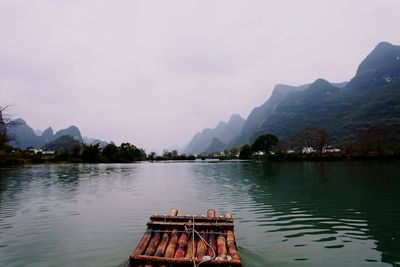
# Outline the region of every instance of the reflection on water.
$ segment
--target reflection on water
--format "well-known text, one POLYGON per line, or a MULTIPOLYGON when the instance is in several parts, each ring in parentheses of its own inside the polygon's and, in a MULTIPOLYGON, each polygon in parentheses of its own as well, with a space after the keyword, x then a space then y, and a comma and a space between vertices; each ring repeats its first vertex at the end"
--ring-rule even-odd
POLYGON ((400 266, 400 179, 400 162, 304 162, 274 163, 250 162, 188 163, 158 163, 120 164, 37 166, 0 171, 0 266, 119 266, 133 249, 143 233, 149 215, 153 213, 166 213, 172 207, 178 207, 181 213, 204 214, 208 208, 214 208, 221 214, 230 210, 234 214, 237 239, 246 266, 400 266))

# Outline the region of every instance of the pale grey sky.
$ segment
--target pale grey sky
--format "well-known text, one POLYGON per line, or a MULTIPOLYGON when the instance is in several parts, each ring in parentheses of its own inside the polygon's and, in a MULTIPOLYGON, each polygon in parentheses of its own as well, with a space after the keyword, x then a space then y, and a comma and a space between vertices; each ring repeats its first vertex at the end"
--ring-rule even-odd
POLYGON ((227 120, 232 113, 237 113, 246 118, 253 107, 262 104, 269 96, 275 83, 298 85, 322 78, 335 82, 350 80, 360 62, 381 40, 400 45, 400 0, 350 0, 234 1, 230 0, 172 1, 104 1, 64 0, 40 1, 0 0, 0 105, 13 104, 12 113, 23 118, 35 129, 43 129, 51 125, 56 130, 73 124, 78 126, 84 135, 117 142, 127 141, 144 148, 148 152, 185 144, 198 131, 206 127, 213 127, 221 120, 227 120))

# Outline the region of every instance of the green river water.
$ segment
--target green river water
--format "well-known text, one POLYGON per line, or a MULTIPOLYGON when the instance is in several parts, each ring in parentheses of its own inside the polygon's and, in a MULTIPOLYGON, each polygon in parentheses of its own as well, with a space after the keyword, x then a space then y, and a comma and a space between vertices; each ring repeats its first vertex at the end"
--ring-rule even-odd
POLYGON ((59 266, 122 266, 144 233, 149 216, 154 213, 168 213, 172 207, 178 207, 180 214, 205 214, 208 208, 214 208, 221 215, 228 211, 233 213, 237 243, 246 267, 259 266, 400 266, 400 162, 294 162, 278 163, 230 161, 214 163, 198 161, 194 162, 164 163, 108 164, 42 165, 0 170, 0 266, 59 266))

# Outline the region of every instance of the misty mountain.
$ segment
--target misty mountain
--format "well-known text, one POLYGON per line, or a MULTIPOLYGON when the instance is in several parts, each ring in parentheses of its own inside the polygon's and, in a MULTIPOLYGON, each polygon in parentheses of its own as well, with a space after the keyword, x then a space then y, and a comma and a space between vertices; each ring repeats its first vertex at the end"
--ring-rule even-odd
POLYGON ((82 141, 82 138, 80 130, 75 126, 71 126, 65 129, 62 129, 56 132, 53 137, 52 140, 55 140, 63 136, 70 136, 74 138, 76 140, 82 141))
MULTIPOLYGON (((264 105, 269 107, 264 109, 263 115, 258 115, 251 126, 243 129, 239 136, 231 144, 237 145, 252 142, 260 135, 267 133, 275 134, 282 139, 298 133, 309 127, 325 128, 337 141, 343 141, 350 138, 362 130, 374 124, 381 123, 396 129, 400 129, 400 46, 395 46, 388 43, 380 43, 361 63, 354 78, 348 83, 332 84, 325 80, 319 79, 307 86, 303 86, 297 90, 289 90, 284 97, 277 98, 275 90, 271 97, 264 105)), ((253 110, 248 119, 255 114, 253 110)))
POLYGON ((318 79, 305 90, 288 94, 279 104, 277 104, 275 109, 252 133, 252 135, 249 141, 252 142, 260 135, 267 133, 272 133, 281 138, 288 137, 297 133, 308 127, 326 127, 325 122, 332 124, 331 120, 327 119, 333 114, 332 111, 335 105, 331 100, 335 98, 339 93, 339 88, 334 86, 326 80, 318 79))
POLYGON ((348 88, 361 89, 363 90, 380 88, 398 82, 400 77, 400 46, 396 46, 386 42, 381 42, 376 47, 361 63, 358 68, 356 75, 349 83, 348 88))
POLYGON ((99 144, 99 147, 102 148, 108 144, 109 144, 108 142, 100 140, 95 138, 92 138, 84 136, 82 138, 84 143, 87 144, 96 145, 94 144, 99 144))
POLYGON ((13 140, 9 143, 14 147, 23 148, 31 147, 30 146, 37 148, 42 146, 46 143, 45 142, 41 137, 36 135, 34 130, 28 125, 27 125, 26 121, 20 118, 19 118, 12 121, 12 125, 8 130, 9 134, 13 140))
POLYGON ((44 131, 42 131, 38 129, 36 129, 35 131, 34 129, 34 133, 38 136, 41 136, 43 132, 44 131))
MULTIPOLYGON (((400 46, 396 46, 386 42, 381 42, 373 50, 360 64, 355 75, 349 82, 337 83, 331 83, 323 79, 318 79, 312 83, 299 86, 294 86, 279 84, 275 87, 269 99, 260 106, 254 108, 249 115, 237 137, 233 138, 230 142, 220 139, 221 143, 228 144, 224 147, 236 146, 251 143, 260 135, 268 133, 273 134, 282 139, 295 135, 310 127, 325 128, 337 142, 343 142, 352 138, 361 131, 376 124, 381 124, 396 130, 400 135, 400 46)), ((200 139, 205 143, 204 138, 211 130, 207 129, 193 137, 191 145, 196 145, 200 139)), ((211 143, 212 138, 208 137, 207 142, 211 143)))
POLYGON ((47 150, 51 150, 56 151, 62 149, 72 150, 75 146, 79 146, 81 143, 80 141, 72 136, 68 135, 64 135, 46 144, 44 147, 47 150))
POLYGON ((71 126, 66 129, 62 129, 58 131, 54 134, 52 127, 50 127, 43 131, 41 135, 37 135, 33 129, 23 119, 19 118, 12 121, 13 126, 9 128, 9 132, 14 140, 9 143, 14 147, 20 148, 24 149, 28 147, 41 148, 46 144, 55 140, 63 136, 69 136, 80 142, 82 141, 80 130, 75 126, 71 126))
POLYGON ((53 127, 49 127, 43 131, 41 135, 41 136, 44 140, 46 144, 47 143, 53 140, 54 138, 54 132, 52 128, 53 127))
POLYGON ((204 153, 209 154, 214 152, 218 152, 224 150, 224 148, 227 146, 217 138, 213 138, 210 144, 206 149, 204 152, 204 153))
POLYGON ((254 130, 258 128, 262 122, 266 120, 273 111, 277 104, 281 102, 286 96, 290 92, 298 91, 303 90, 310 85, 293 86, 281 84, 275 86, 273 91, 270 97, 265 103, 260 106, 254 108, 249 115, 241 131, 232 143, 235 144, 242 144, 247 143, 254 134, 254 130))
POLYGON ((97 140, 100 145, 107 144, 107 142, 96 139, 88 138, 84 140, 78 127, 74 126, 71 126, 65 129, 62 129, 54 133, 53 129, 50 127, 41 132, 40 130, 35 130, 27 124, 25 120, 19 118, 12 121, 12 127, 9 127, 9 132, 10 136, 14 139, 10 143, 13 147, 25 149, 29 147, 40 148, 47 144, 59 139, 64 136, 68 136, 74 139, 79 143, 84 142, 87 140, 89 144, 94 144, 97 140), (41 133, 40 136, 36 133, 41 133))
POLYGON ((204 152, 208 148, 212 142, 214 138, 218 138, 221 143, 227 144, 231 142, 240 132, 245 122, 245 121, 241 116, 237 114, 233 114, 230 118, 228 122, 221 121, 215 128, 209 129, 208 128, 196 134, 189 143, 184 150, 184 153, 191 154, 200 154, 204 152))

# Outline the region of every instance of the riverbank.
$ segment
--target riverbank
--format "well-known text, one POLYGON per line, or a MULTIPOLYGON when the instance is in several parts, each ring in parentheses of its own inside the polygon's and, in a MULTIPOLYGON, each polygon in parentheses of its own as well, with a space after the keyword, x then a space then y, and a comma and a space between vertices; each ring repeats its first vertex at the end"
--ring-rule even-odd
POLYGON ((301 153, 291 154, 282 154, 276 153, 278 154, 267 156, 254 156, 253 159, 263 160, 280 161, 350 161, 354 160, 361 161, 366 160, 364 161, 375 160, 400 160, 400 154, 376 154, 378 153, 364 154, 356 153, 352 154, 340 153, 331 153, 327 154, 313 153, 305 154, 301 153))
MULTIPOLYGON (((149 162, 173 162, 203 160, 217 160, 222 161, 239 160, 239 158, 233 157, 192 156, 180 155, 172 158, 160 156, 154 157, 149 157, 133 160, 110 161, 104 158, 99 157, 96 161, 83 159, 78 157, 72 158, 61 157, 56 155, 41 155, 25 153, 14 153, 12 154, 0 155, 0 168, 5 167, 29 165, 42 164, 60 164, 83 163, 118 163, 149 162)), ((400 155, 398 154, 383 155, 375 154, 345 154, 343 153, 327 154, 320 155, 315 153, 311 154, 278 154, 267 156, 254 156, 251 158, 243 160, 250 161, 270 161, 274 162, 309 161, 369 161, 373 160, 380 161, 387 161, 400 160, 400 155)))
POLYGON ((163 156, 158 156, 152 157, 151 155, 147 156, 135 157, 115 157, 111 160, 105 156, 99 155, 88 157, 83 157, 80 155, 74 155, 68 154, 64 152, 51 155, 43 154, 35 154, 24 151, 9 153, 5 154, 5 153, 0 154, 0 167, 21 166, 25 165, 42 164, 60 164, 83 163, 130 163, 147 161, 151 162, 153 161, 157 162, 170 161, 192 161, 196 160, 196 157, 192 155, 179 155, 171 157, 163 156))

